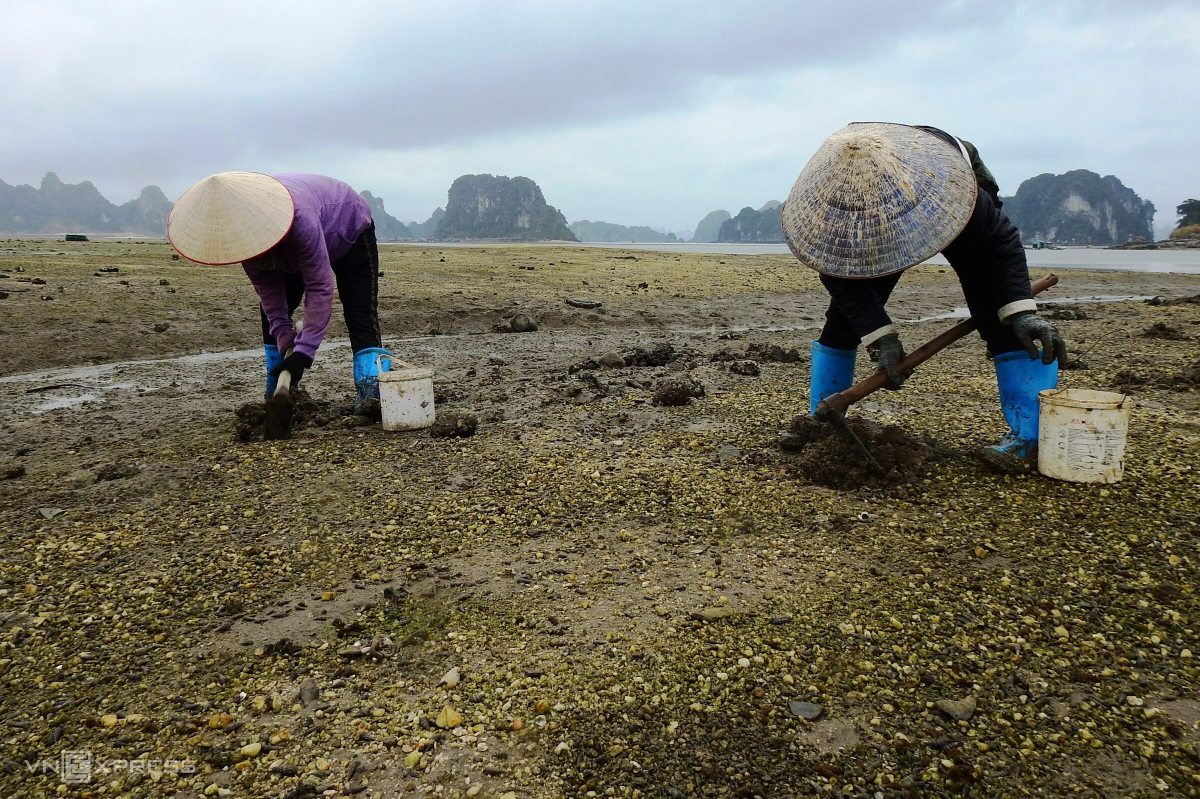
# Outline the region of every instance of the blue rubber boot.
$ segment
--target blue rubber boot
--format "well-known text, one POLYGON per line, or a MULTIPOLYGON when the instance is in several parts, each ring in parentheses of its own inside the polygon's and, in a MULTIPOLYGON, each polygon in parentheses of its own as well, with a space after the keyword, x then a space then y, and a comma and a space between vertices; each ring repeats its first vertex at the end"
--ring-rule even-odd
POLYGON ((1002 412, 1011 430, 999 443, 992 445, 990 449, 1028 460, 1036 456, 1038 445, 1039 422, 1040 412, 1038 396, 1039 391, 1057 388, 1059 367, 1057 360, 1048 365, 1042 363, 1040 358, 1030 358, 1024 350, 1000 354, 994 360, 1002 412))
POLYGON ((274 393, 277 382, 277 377, 271 375, 272 370, 282 362, 283 358, 277 346, 273 344, 264 344, 265 369, 266 373, 265 388, 265 397, 270 398, 274 393))
POLYGON ((810 415, 815 414, 818 404, 825 398, 848 388, 853 384, 857 349, 840 349, 828 347, 812 340, 811 349, 810 415))
POLYGON ((354 380, 356 388, 356 406, 360 406, 367 399, 379 400, 378 374, 382 371, 390 371, 393 354, 387 349, 380 347, 373 347, 360 350, 354 354, 353 366, 354 370, 354 380))

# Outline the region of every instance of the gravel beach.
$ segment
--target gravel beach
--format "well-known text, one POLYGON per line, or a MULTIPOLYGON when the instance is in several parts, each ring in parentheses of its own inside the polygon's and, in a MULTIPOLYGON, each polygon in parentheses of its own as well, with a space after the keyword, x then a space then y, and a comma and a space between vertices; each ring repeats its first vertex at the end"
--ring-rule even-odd
MULTIPOLYGON (((1072 350, 1062 386, 1127 392, 1134 401, 1124 480, 1102 487, 992 471, 973 454, 1003 431, 992 370, 975 335, 933 358, 898 392, 872 394, 851 415, 900 430, 923 454, 885 482, 831 488, 822 465, 780 447, 781 437, 808 406, 808 348, 828 302, 816 278, 787 256, 711 255, 570 247, 382 247, 380 311, 387 347, 434 372, 439 417, 475 417, 474 435, 391 433, 353 411, 350 354, 339 318, 303 382, 314 411, 289 442, 239 437, 239 410, 262 398, 256 299, 242 271, 181 263, 165 243, 3 240, 0 252, 0 795, 104 797, 867 797, 1200 796, 1200 678, 1196 583, 1200 501, 1200 276, 1069 270, 1039 301, 1072 350), (686 379, 682 404, 655 401, 686 379), (536 331, 512 332, 518 314, 536 322, 536 331)), ((910 350, 949 326, 962 295, 951 271, 927 264, 904 276, 889 307, 910 350)))

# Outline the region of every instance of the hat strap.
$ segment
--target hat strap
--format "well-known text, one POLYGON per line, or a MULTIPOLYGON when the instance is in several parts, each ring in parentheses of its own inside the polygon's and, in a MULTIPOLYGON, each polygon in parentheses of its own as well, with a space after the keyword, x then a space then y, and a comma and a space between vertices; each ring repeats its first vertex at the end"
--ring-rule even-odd
POLYGON ((961 153, 968 164, 972 164, 972 159, 967 149, 962 140, 955 136, 952 137, 958 146, 961 153))

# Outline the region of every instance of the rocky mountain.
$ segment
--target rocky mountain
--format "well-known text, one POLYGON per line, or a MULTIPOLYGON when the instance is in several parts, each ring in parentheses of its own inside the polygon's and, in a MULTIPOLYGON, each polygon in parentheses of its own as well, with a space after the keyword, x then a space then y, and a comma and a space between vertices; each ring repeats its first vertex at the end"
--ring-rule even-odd
POLYGON ((721 223, 717 239, 718 242, 742 243, 776 243, 783 242, 781 219, 781 203, 777 201, 770 201, 757 210, 746 206, 735 216, 721 223))
POLYGON ((1003 198, 1004 210, 1020 231, 1024 242, 1047 241, 1061 244, 1096 245, 1122 244, 1136 239, 1152 241, 1155 209, 1151 202, 1143 200, 1113 175, 1102 176, 1087 170, 1073 170, 1060 175, 1042 174, 1022 182, 1013 197, 1003 198))
POLYGON ((535 182, 526 177, 512 177, 482 174, 459 176, 450 187, 445 212, 432 238, 439 240, 468 239, 546 240, 577 241, 561 212, 547 204, 542 192, 535 182))
POLYGON ((592 242, 671 243, 679 242, 679 238, 673 233, 663 233, 646 226, 627 226, 599 221, 582 220, 571 223, 570 228, 580 242, 592 242))
POLYGON ((421 240, 426 240, 432 238, 437 229, 438 224, 445 215, 444 208, 438 207, 432 213, 428 219, 424 222, 410 221, 407 226, 414 239, 421 240))
POLYGON ((692 242, 710 243, 718 240, 721 224, 732 217, 727 210, 716 210, 706 215, 697 225, 691 238, 692 242))
POLYGON ((383 199, 375 196, 371 192, 363 190, 360 194, 371 208, 372 218, 376 227, 376 235, 378 240, 387 241, 410 240, 414 238, 408 227, 402 222, 386 212, 383 199))
POLYGON ((118 206, 105 199, 91 182, 85 181, 79 184, 65 184, 52 172, 48 172, 37 189, 28 185, 12 186, 0 180, 0 233, 59 235, 65 233, 164 236, 171 204, 161 190, 154 185, 144 188, 138 198, 118 206))

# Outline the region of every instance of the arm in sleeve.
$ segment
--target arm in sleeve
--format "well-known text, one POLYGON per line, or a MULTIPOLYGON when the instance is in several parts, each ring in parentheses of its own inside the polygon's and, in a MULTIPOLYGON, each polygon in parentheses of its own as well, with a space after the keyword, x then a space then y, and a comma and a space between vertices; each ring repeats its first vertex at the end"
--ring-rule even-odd
POLYGON ((943 252, 952 264, 963 265, 981 275, 993 294, 1000 322, 1006 322, 1015 314, 1024 311, 1036 311, 1037 307, 1032 294, 1025 253, 1018 229, 993 202, 988 192, 981 188, 978 193, 976 208, 965 229, 943 252))
POLYGON ((313 358, 324 337, 330 322, 334 288, 334 276, 322 229, 318 221, 305 219, 298 216, 290 236, 305 288, 304 303, 305 312, 303 329, 295 340, 294 351, 313 358))
POLYGON ((884 304, 875 290, 870 279, 851 279, 835 277, 822 274, 820 280, 830 295, 834 306, 846 317, 862 340, 863 345, 869 345, 883 336, 897 331, 885 309, 884 304))
POLYGON ((293 347, 295 337, 292 321, 289 315, 286 290, 282 273, 278 271, 259 268, 243 264, 243 268, 258 295, 262 309, 267 318, 270 332, 276 342, 281 353, 285 353, 293 347))

